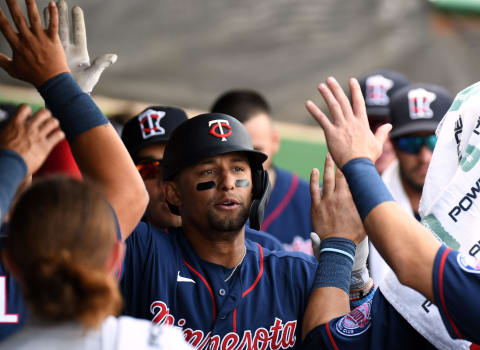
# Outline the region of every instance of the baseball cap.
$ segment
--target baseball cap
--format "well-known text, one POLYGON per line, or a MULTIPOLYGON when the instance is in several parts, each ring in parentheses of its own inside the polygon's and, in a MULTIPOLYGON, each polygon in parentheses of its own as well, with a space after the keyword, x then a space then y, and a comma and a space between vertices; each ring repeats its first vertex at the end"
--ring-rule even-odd
POLYGON ((453 100, 451 96, 447 90, 441 86, 419 83, 407 86, 397 91, 392 97, 390 106, 391 114, 390 112, 392 128, 390 135, 391 139, 398 137, 418 132, 435 132, 439 123, 448 110, 453 100))
POLYGON ((181 109, 173 107, 163 106, 150 106, 137 115, 130 119, 124 126, 121 137, 126 147, 132 158, 135 158, 137 152, 141 149, 148 145, 156 143, 167 142, 171 134, 175 128, 188 119, 186 113, 181 109))
POLYGON ((391 96, 400 89, 409 84, 408 79, 402 74, 394 71, 386 70, 378 70, 359 79, 359 83, 365 100, 368 118, 373 120, 389 118, 390 112, 390 107, 389 107, 391 96))

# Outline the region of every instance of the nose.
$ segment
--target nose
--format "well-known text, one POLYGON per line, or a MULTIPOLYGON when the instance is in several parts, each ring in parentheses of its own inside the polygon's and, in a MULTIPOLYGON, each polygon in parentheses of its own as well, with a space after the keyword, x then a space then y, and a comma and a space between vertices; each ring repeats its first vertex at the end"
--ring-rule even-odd
POLYGON ((221 176, 219 180, 220 180, 220 188, 225 191, 232 190, 235 188, 235 184, 236 178, 230 172, 226 171, 224 171, 221 176))
POLYGON ((418 154, 418 158, 424 163, 429 163, 431 160, 432 156, 432 152, 427 146, 423 145, 418 154))

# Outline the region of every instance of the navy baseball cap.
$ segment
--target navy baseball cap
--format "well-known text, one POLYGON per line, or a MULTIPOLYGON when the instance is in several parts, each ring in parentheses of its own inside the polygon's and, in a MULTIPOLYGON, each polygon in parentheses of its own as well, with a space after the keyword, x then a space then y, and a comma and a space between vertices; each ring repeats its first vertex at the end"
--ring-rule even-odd
POLYGON ((359 79, 359 83, 365 100, 368 118, 373 120, 380 119, 387 121, 389 120, 390 110, 390 100, 393 94, 400 89, 409 84, 408 79, 403 74, 388 70, 380 70, 367 75, 359 79))
POLYGON ((161 106, 150 106, 134 117, 129 120, 124 126, 121 137, 126 147, 132 158, 135 158, 137 152, 146 146, 157 143, 164 143, 168 141, 173 131, 188 118, 185 112, 181 109, 173 107, 161 106))
POLYGON ((392 97, 390 106, 392 130, 389 135, 392 139, 398 137, 418 132, 435 132, 438 125, 449 109, 453 101, 449 92, 441 86, 419 83, 406 86, 395 93, 392 97))

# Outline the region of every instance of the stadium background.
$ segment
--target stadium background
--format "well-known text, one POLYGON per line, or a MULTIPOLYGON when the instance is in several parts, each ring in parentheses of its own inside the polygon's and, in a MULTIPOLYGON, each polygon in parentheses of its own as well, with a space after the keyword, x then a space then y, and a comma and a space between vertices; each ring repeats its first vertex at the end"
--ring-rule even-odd
MULTIPOLYGON (((273 106, 275 119, 282 135, 281 149, 275 160, 276 164, 297 172, 306 179, 312 167, 320 167, 326 151, 322 131, 314 123, 302 105, 307 98, 320 102, 314 87, 328 75, 334 75, 344 84, 350 76, 360 76, 377 69, 388 68, 402 72, 413 82, 428 82, 445 86, 454 94, 464 87, 480 79, 480 20, 477 15, 480 11, 480 0, 438 0, 434 2, 423 0, 300 0, 242 0, 163 0, 159 1, 139 0, 69 0, 69 5, 80 5, 85 11, 91 59, 102 53, 113 52, 119 55, 119 61, 105 73, 95 90, 95 98, 108 115, 132 116, 147 104, 168 104, 184 107, 192 114, 207 110, 215 98, 226 89, 244 87, 256 89, 263 93, 273 106)), ((42 102, 36 94, 0 71, 0 102, 27 102, 37 106, 42 102)), ((0 35, 0 52, 10 54, 5 38, 0 35)), ((45 7, 49 0, 38 0, 39 6, 45 7)), ((5 9, 5 2, 0 2, 0 8, 5 9)))

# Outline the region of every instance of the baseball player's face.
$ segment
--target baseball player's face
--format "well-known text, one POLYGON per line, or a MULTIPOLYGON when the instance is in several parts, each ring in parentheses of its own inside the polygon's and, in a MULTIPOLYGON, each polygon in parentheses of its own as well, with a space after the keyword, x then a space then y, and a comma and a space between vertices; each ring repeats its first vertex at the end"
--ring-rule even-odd
MULTIPOLYGON (((432 156, 432 151, 425 145, 423 145, 418 153, 414 154, 401 151, 398 146, 395 146, 395 152, 398 158, 401 176, 404 183, 412 189, 418 192, 422 192, 427 172, 432 156)), ((433 133, 416 133, 407 136, 418 136, 422 137, 431 135, 433 133)))
POLYGON ((182 172, 177 182, 181 204, 179 205, 183 222, 194 226, 207 232, 230 232, 242 229, 248 217, 252 196, 251 169, 246 155, 240 151, 223 155, 207 158, 198 164, 187 169, 182 172))
POLYGON ((158 228, 178 227, 181 226, 181 217, 171 213, 166 203, 162 188, 161 163, 165 149, 165 144, 160 143, 149 145, 137 152, 136 163, 145 167, 140 172, 149 195, 150 199, 146 212, 147 221, 158 228))
POLYGON ((272 165, 273 156, 278 152, 280 141, 278 131, 273 127, 271 119, 265 113, 259 113, 243 123, 249 134, 255 149, 268 155, 268 159, 263 164, 264 169, 269 170, 272 165))

